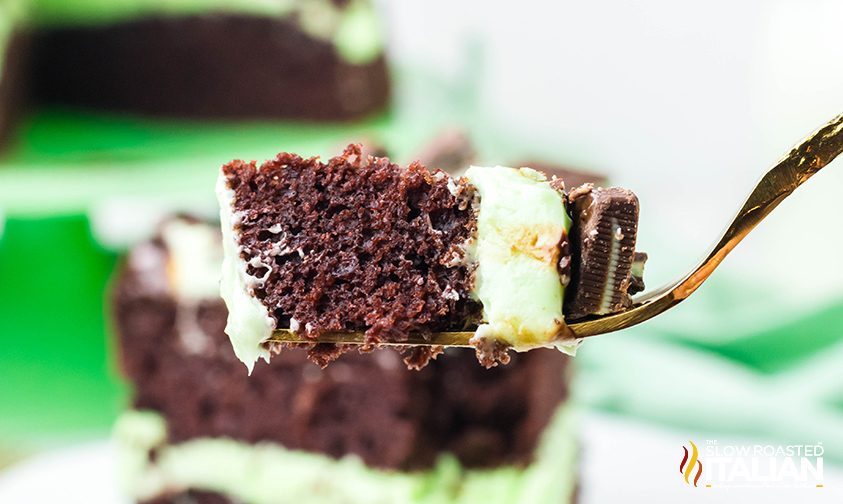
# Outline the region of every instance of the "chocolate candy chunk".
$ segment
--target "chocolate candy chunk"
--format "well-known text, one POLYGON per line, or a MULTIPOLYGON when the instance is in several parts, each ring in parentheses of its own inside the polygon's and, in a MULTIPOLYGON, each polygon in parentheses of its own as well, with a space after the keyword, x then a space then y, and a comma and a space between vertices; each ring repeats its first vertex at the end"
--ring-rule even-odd
POLYGON ((624 310, 631 305, 630 292, 632 281, 632 266, 635 259, 635 249, 639 208, 638 198, 630 191, 622 188, 595 188, 589 183, 572 190, 569 194, 569 207, 572 213, 573 223, 570 237, 572 252, 572 281, 566 293, 564 312, 569 321, 591 315, 604 315, 624 310))

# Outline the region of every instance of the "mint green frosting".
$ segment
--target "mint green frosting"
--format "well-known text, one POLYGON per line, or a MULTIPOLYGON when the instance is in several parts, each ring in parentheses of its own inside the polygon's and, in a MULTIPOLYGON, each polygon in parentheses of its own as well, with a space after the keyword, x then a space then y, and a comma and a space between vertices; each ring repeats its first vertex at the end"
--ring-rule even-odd
POLYGON ((223 258, 221 268, 220 295, 228 308, 228 316, 225 331, 229 337, 235 354, 246 366, 250 375, 259 357, 269 362, 270 353, 263 344, 270 338, 276 322, 271 318, 267 309, 253 294, 253 288, 259 280, 247 275, 246 266, 241 258, 237 227, 240 222, 240 216, 234 210, 235 193, 229 186, 224 174, 220 173, 216 187, 216 192, 220 207, 220 220, 222 232, 222 240, 223 258))
POLYGON ((159 414, 147 411, 130 411, 123 414, 115 427, 115 436, 121 454, 119 467, 123 487, 130 496, 139 500, 149 499, 162 494, 191 488, 221 493, 248 504, 295 504, 305 502, 312 504, 460 504, 561 503, 569 500, 575 488, 577 469, 577 446, 573 416, 569 407, 561 407, 545 431, 532 463, 526 467, 508 466, 491 469, 464 469, 453 456, 443 455, 432 470, 421 472, 402 472, 368 468, 358 457, 350 456, 337 460, 320 454, 289 450, 275 444, 250 444, 223 438, 201 438, 174 445, 166 444, 166 422, 159 414), (150 462, 149 453, 152 448, 157 448, 155 462, 150 462))
POLYGON ((344 8, 337 7, 331 0, 75 0, 38 0, 35 12, 35 23, 48 26, 63 25, 85 25, 120 22, 142 17, 171 17, 212 13, 217 12, 259 16, 281 17, 294 16, 300 27, 311 36, 334 43, 340 57, 352 64, 367 64, 383 52, 383 38, 376 13, 369 0, 353 0, 344 8))
POLYGON ((552 187, 543 174, 529 168, 487 167, 471 166, 464 175, 476 187, 479 197, 476 241, 469 247, 468 256, 476 265, 475 289, 473 295, 483 304, 483 322, 478 328, 474 339, 491 338, 505 342, 516 350, 528 350, 535 347, 554 346, 567 353, 574 353, 577 343, 565 330, 563 307, 565 285, 558 271, 561 241, 571 227, 562 194, 552 187))

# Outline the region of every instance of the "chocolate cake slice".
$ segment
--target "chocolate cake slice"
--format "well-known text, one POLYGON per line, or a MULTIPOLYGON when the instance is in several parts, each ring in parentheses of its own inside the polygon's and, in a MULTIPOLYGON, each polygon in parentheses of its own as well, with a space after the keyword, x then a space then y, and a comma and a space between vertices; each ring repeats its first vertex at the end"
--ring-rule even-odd
POLYGON ((379 18, 368 0, 233 0, 225 3, 218 0, 105 2, 98 0, 40 0, 36 5, 37 30, 34 45, 34 83, 40 99, 50 102, 163 116, 196 117, 298 118, 321 120, 353 119, 382 110, 388 102, 389 85, 379 18))
POLYGON ((268 340, 275 328, 289 328, 316 342, 321 334, 342 331, 364 332, 368 346, 406 341, 409 334, 467 330, 476 331, 472 340, 484 365, 506 358, 505 349, 523 350, 545 346, 572 352, 578 344, 566 326, 562 310, 568 261, 567 233, 570 223, 564 193, 540 173, 528 168, 472 167, 458 180, 439 170, 431 172, 416 162, 403 169, 384 158, 361 157, 359 145, 350 145, 342 155, 327 161, 284 153, 258 167, 255 162, 235 161, 223 167, 218 186, 226 257, 223 268, 222 293, 230 311, 227 330, 237 354, 250 368, 259 357, 269 358, 268 340))
POLYGON ((223 254, 218 226, 182 218, 166 221, 157 237, 130 250, 114 286, 113 307, 121 366, 132 387, 131 408, 122 415, 115 428, 123 489, 134 502, 163 504, 233 502, 252 504, 318 503, 323 504, 419 503, 466 504, 480 501, 555 503, 571 502, 577 482, 577 442, 568 397, 569 361, 546 349, 514 356, 509 366, 488 370, 468 364, 475 358, 469 349, 450 349, 420 372, 407 371, 396 351, 385 349, 343 355, 324 371, 308 363, 304 349, 285 351, 247 376, 229 348, 223 331, 227 313, 216 286, 223 254))

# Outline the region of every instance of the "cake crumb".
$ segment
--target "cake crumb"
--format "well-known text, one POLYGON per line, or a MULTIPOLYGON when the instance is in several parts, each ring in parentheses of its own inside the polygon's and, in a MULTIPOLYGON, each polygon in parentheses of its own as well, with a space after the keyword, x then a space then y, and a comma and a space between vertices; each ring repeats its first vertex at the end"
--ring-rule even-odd
POLYGON ((431 360, 435 360, 438 356, 444 352, 444 346, 405 346, 398 349, 399 353, 403 356, 403 361, 408 369, 417 371, 422 369, 428 365, 431 360))
POLYGON ((474 337, 471 341, 474 346, 476 355, 479 363, 487 369, 493 368, 501 364, 505 365, 509 364, 511 358, 509 354, 510 346, 498 339, 485 337, 474 337))

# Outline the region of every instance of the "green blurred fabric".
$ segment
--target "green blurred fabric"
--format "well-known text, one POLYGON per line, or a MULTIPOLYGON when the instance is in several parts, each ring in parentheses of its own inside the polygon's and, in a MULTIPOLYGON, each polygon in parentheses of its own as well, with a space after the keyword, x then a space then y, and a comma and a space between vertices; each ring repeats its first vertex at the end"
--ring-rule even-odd
POLYGON ((0 243, 0 344, 3 350, 0 356, 0 442, 47 441, 43 436, 57 436, 65 434, 91 435, 106 429, 119 407, 122 390, 113 376, 103 306, 103 291, 116 260, 116 254, 103 249, 92 239, 85 215, 69 215, 46 218, 11 218, 6 221, 4 235, 0 243))

